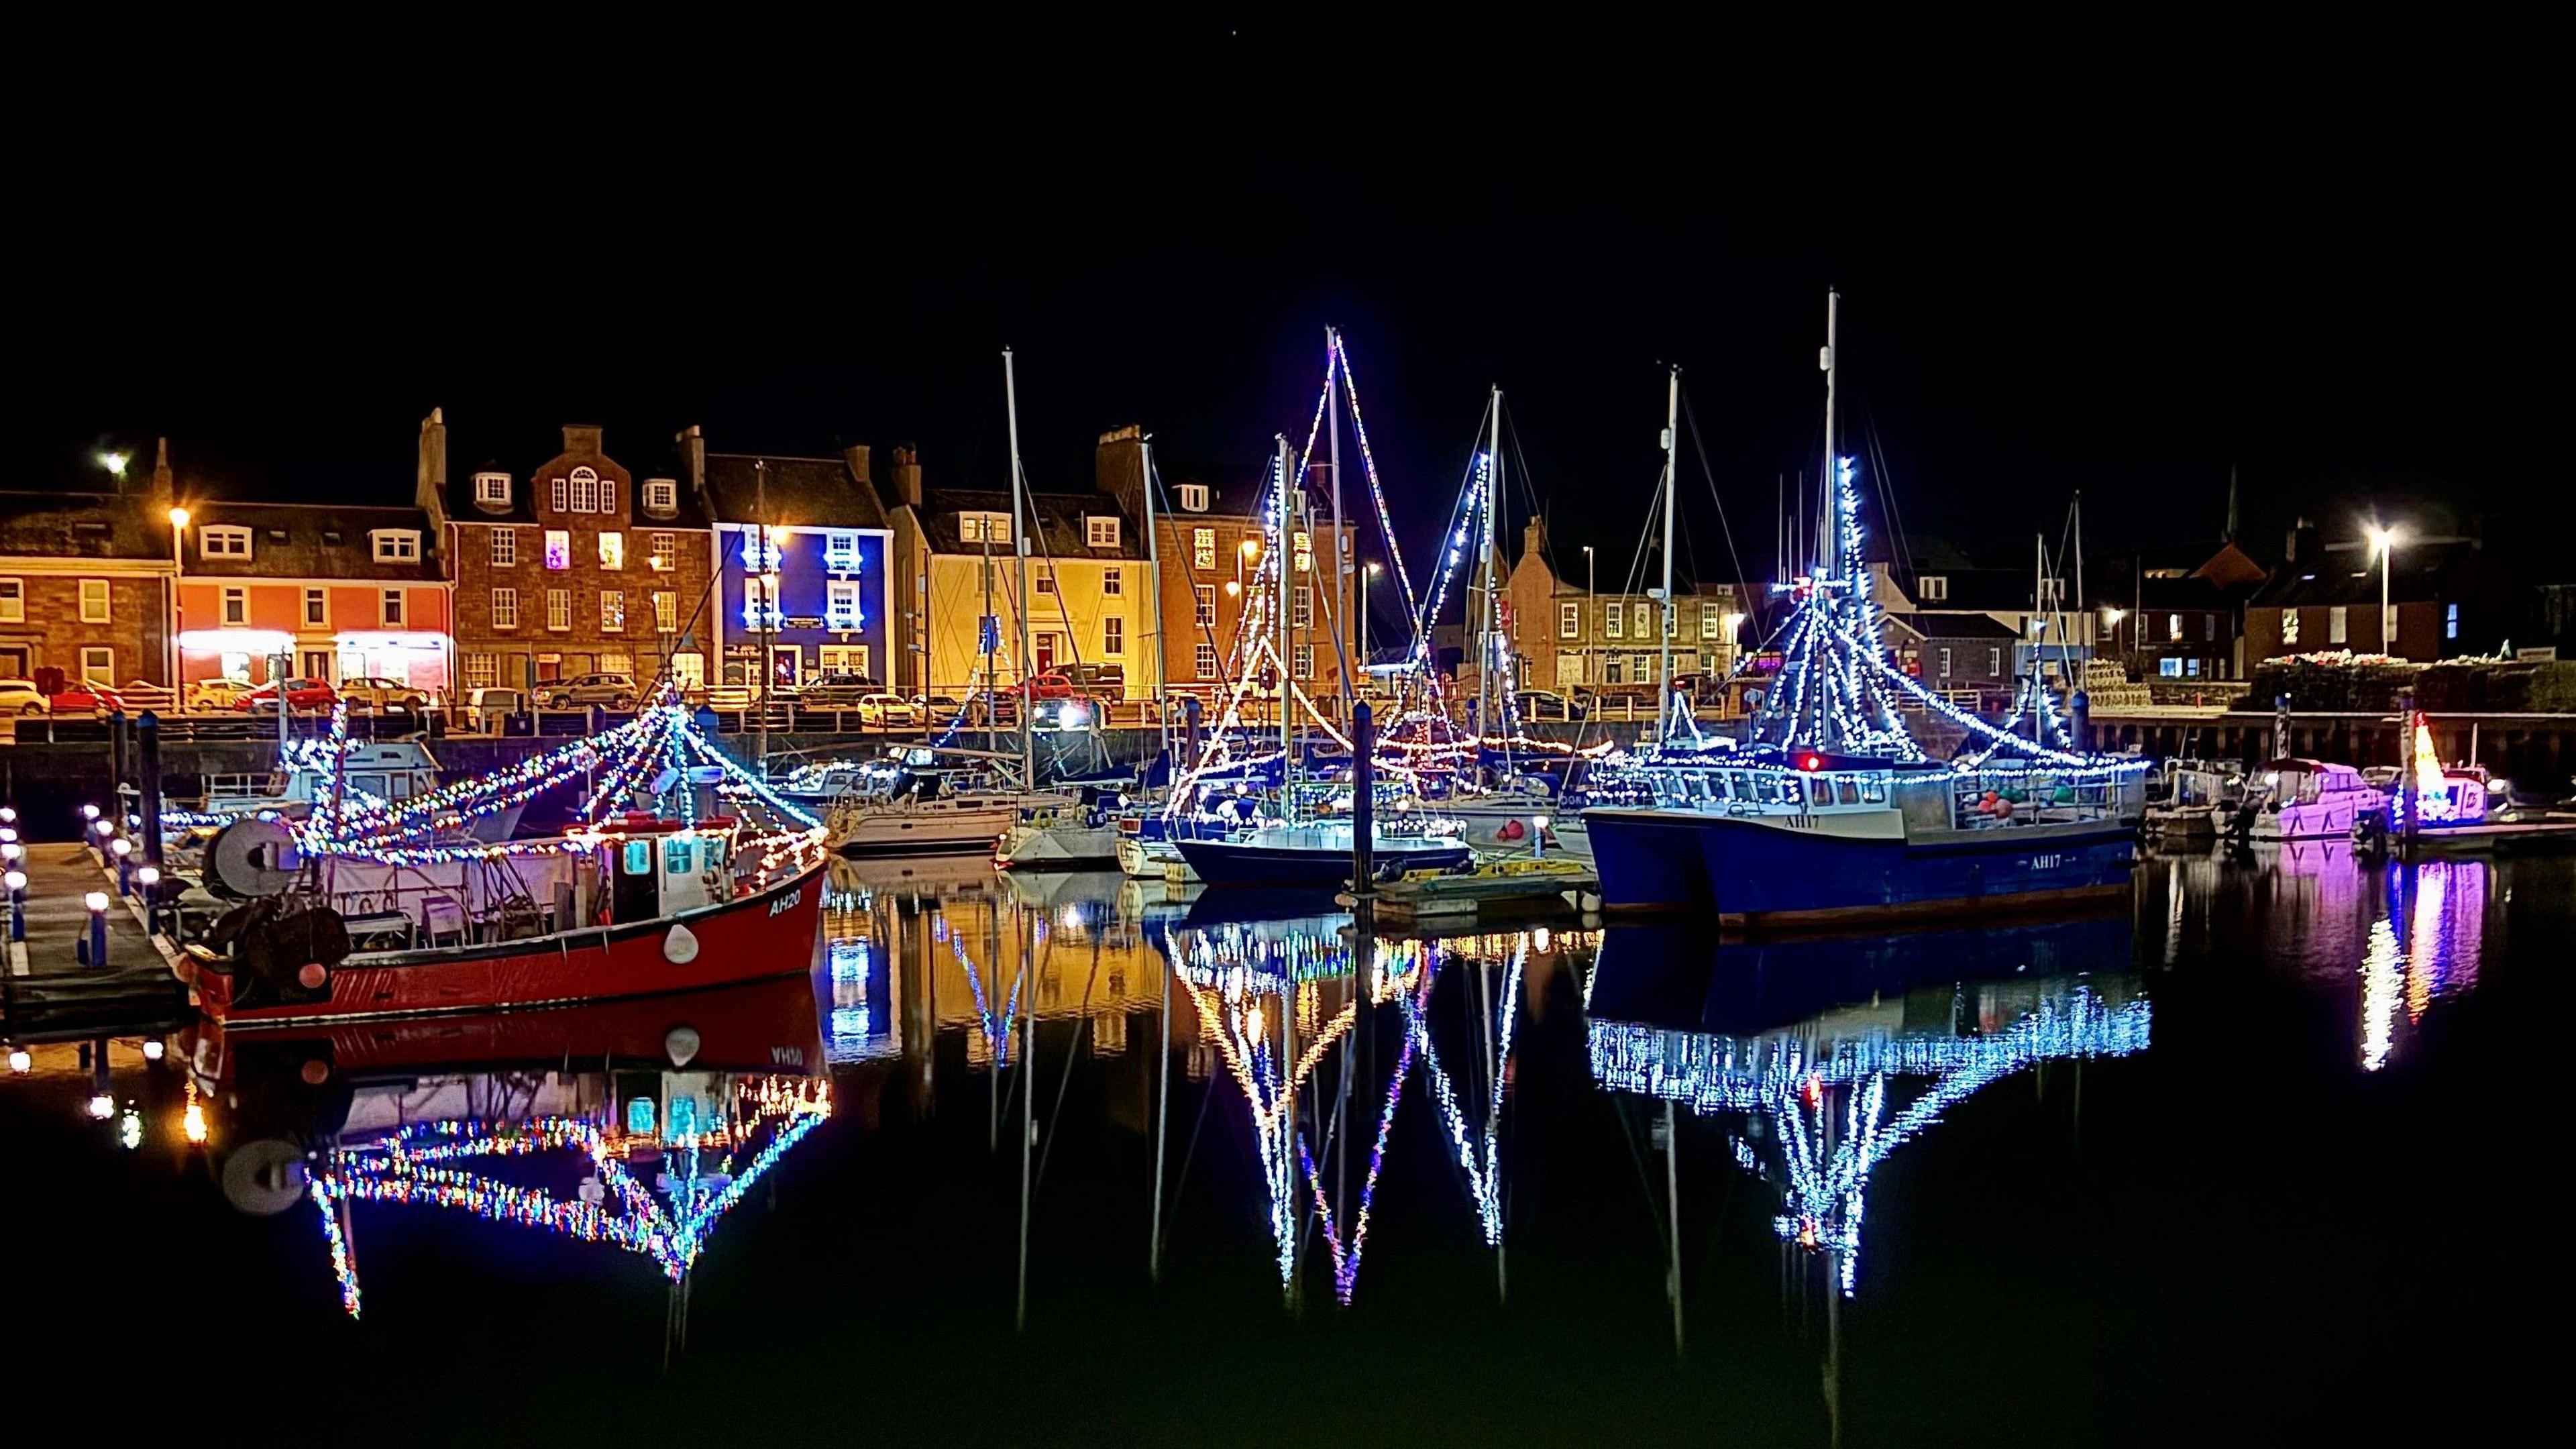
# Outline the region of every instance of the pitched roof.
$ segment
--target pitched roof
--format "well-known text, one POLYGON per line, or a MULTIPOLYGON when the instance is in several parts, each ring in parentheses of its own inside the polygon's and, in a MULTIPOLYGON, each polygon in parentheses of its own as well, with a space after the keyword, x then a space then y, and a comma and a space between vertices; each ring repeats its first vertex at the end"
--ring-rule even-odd
POLYGON ((2020 636, 2014 628, 1983 613, 1916 613, 1887 615, 1889 620, 1926 639, 1973 640, 2018 640, 2020 636))
POLYGON ((0 492, 0 554, 42 557, 113 559, 166 563, 171 553, 170 527, 138 491, 118 493, 49 490, 41 492, 0 492))
POLYGON ((192 508, 192 531, 209 526, 238 526, 253 529, 250 559, 204 559, 201 546, 191 543, 183 571, 193 577, 337 578, 438 583, 442 576, 426 511, 416 507, 233 502, 216 500, 201 503, 192 508), (409 561, 378 560, 370 534, 378 530, 408 530, 421 534, 417 556, 409 561))
MULTIPOLYGON (((2381 570, 2359 549, 2329 549, 2319 558, 2284 564, 2247 599, 2250 606, 2280 608, 2332 605, 2378 604, 2381 594, 2381 570)), ((2395 550, 2387 587, 2393 603, 2461 598, 2492 582, 2481 575, 2488 568, 2475 541, 2457 540, 2403 545, 2395 550)))
MULTIPOLYGON (((1114 497, 1096 492, 1060 494, 1030 492, 1025 501, 1039 519, 1034 556, 1144 559, 1144 542, 1114 497), (1088 544, 1085 518, 1103 516, 1120 518, 1119 542, 1116 548, 1093 548, 1088 544)), ((1012 501, 1008 490, 930 489, 925 494, 921 520, 932 551, 940 553, 978 553, 981 546, 962 543, 959 516, 967 512, 1010 513, 1012 501)))
POLYGON ((2009 612, 2033 610, 2037 591, 2032 568, 2002 568, 1922 569, 1900 581, 1906 595, 1919 606, 1944 610, 2009 612), (1922 582, 1926 577, 1946 580, 1946 592, 1939 598, 1925 597, 1922 582))
POLYGON ((860 483, 843 459, 711 454, 706 457, 705 484, 707 502, 718 522, 875 529, 887 527, 886 513, 873 487, 860 483))

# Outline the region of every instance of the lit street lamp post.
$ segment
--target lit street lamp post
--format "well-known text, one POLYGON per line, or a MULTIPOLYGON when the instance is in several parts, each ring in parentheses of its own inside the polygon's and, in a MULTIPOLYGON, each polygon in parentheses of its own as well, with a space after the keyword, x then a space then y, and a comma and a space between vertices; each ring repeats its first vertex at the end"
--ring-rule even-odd
POLYGON ((174 708, 184 706, 181 675, 182 666, 179 636, 183 620, 180 586, 184 573, 183 538, 191 518, 190 510, 176 505, 167 512, 172 529, 172 571, 168 676, 174 708))
POLYGON ((2399 537, 2396 528, 2372 524, 2366 530, 2369 541, 2378 558, 2381 573, 2380 652, 2392 658, 2398 657, 2395 652, 2395 624, 2391 602, 2390 569, 2394 549, 2399 537))

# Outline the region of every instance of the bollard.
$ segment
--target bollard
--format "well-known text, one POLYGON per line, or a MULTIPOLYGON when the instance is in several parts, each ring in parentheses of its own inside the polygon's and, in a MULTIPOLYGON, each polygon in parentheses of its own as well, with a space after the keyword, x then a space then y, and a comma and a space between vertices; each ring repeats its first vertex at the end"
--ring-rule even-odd
POLYGON ((1545 813, 1532 817, 1533 832, 1533 858, 1543 860, 1546 834, 1551 820, 1545 813))
POLYGON ((110 739, 111 775, 107 795, 114 804, 112 816, 121 819, 125 813, 124 794, 129 779, 128 770, 130 762, 129 739, 130 719, 120 707, 110 713, 107 721, 110 739))
POLYGON ((119 896, 132 896, 132 881, 133 849, 131 841, 121 836, 109 840, 109 849, 117 869, 118 891, 119 896))
POLYGON ((1373 708, 1363 700, 1355 706, 1352 717, 1353 764, 1353 873, 1351 883, 1354 897, 1364 902, 1374 898, 1374 721, 1373 708))
POLYGON ((161 873, 158 867, 146 864, 135 871, 134 882, 143 895, 147 936, 159 934, 157 914, 161 873))
POLYGON ((90 914, 89 929, 82 963, 93 969, 103 969, 107 964, 107 911, 110 898, 102 891, 91 891, 85 895, 84 902, 90 914))
POLYGON ((161 818, 163 806, 163 786, 159 719, 155 712, 145 711, 138 721, 138 747, 140 782, 140 805, 144 863, 157 867, 164 864, 164 841, 161 818))

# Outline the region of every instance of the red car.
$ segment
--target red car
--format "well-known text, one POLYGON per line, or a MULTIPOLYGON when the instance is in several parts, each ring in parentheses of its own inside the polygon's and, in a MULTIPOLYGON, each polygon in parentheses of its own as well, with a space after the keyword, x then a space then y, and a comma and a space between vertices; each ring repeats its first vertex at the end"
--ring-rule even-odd
MULTIPOLYGON (((289 711, 328 711, 337 703, 339 695, 330 683, 320 679, 290 678, 284 681, 289 711)), ((239 697, 232 706, 234 710, 247 713, 277 709, 278 684, 273 681, 239 697)))
POLYGON ((1061 673, 1049 672, 1032 676, 1024 681, 1019 692, 1024 699, 1043 701, 1072 699, 1078 695, 1070 679, 1061 673))
POLYGON ((50 703, 51 712, 56 715, 112 714, 125 708, 120 696, 104 685, 66 681, 62 690, 53 694, 50 703))

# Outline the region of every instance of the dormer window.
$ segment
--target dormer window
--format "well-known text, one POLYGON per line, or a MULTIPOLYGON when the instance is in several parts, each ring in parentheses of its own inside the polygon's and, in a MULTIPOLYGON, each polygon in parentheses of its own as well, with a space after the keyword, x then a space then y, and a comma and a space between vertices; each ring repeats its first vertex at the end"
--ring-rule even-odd
POLYGON ((971 544, 985 543, 1008 544, 1012 540, 1010 514, 1001 512, 965 512, 960 515, 960 542, 971 544))
POLYGON ((421 533, 417 530, 402 530, 387 529, 370 531, 373 558, 379 562, 417 562, 420 556, 421 533))
POLYGON ((1088 547, 1113 549, 1119 547, 1119 530, 1120 520, 1114 516, 1091 516, 1086 518, 1086 542, 1088 547))
POLYGON ((659 517, 668 517, 677 511, 677 486, 675 480, 666 478, 647 478, 642 485, 642 506, 647 513, 659 517))
POLYGON ((507 509, 511 503, 511 478, 506 472, 478 472, 473 477, 474 499, 478 506, 500 509, 507 509))
POLYGON ((1921 599, 1925 602, 1939 602, 1948 600, 1948 581, 1946 576, 1924 576, 1919 581, 1919 591, 1921 599))
POLYGON ((207 526, 200 529, 201 558, 209 559, 249 560, 252 556, 252 528, 236 526, 207 526))
POLYGON ((1209 489, 1205 484, 1187 483, 1179 485, 1178 491, 1181 509, 1191 512, 1206 512, 1209 505, 1209 489))

